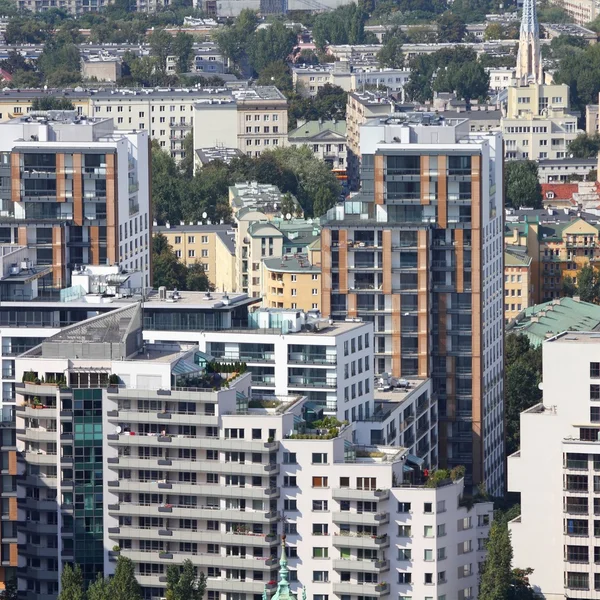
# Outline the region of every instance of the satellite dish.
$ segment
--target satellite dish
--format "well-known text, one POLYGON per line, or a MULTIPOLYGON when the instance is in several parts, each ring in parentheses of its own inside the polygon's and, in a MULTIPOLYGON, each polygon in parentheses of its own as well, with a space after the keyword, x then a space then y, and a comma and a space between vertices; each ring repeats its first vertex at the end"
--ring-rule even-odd
POLYGON ((205 219, 207 218, 207 213, 205 212, 202 213, 202 218, 205 219))
POLYGON ((115 429, 116 434, 120 434, 122 431, 122 430, 121 426, 117 426, 115 429))
POLYGON ((288 212, 285 216, 286 219, 289 220, 290 220, 292 216, 291 213, 288 212))

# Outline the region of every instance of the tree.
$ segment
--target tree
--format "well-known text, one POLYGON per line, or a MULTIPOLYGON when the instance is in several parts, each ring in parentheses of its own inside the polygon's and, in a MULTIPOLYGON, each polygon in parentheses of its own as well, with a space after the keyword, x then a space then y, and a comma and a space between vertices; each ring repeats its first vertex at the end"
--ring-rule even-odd
POLYGON ((47 25, 36 19, 23 17, 9 19, 4 36, 5 41, 8 45, 29 44, 41 44, 45 42, 49 36, 49 29, 47 25))
POLYGON ((282 61, 276 61, 268 64, 261 69, 257 81, 257 85, 274 86, 283 92, 291 92, 293 88, 292 76, 286 63, 282 61))
POLYGON ((383 47, 379 52, 377 57, 379 63, 382 68, 394 68, 398 69, 404 67, 404 55, 402 49, 403 43, 405 43, 406 37, 400 29, 397 27, 386 33, 383 40, 383 47))
POLYGON ((308 65, 315 65, 319 64, 319 58, 317 54, 313 50, 309 49, 303 49, 299 54, 296 61, 298 63, 308 65))
POLYGON ((590 265, 586 263, 579 271, 577 275, 577 289, 580 299, 585 302, 589 302, 598 303, 600 300, 600 272, 590 265))
POLYGON ((185 276, 185 289, 191 291, 211 291, 215 290, 207 276, 202 263, 198 261, 188 266, 185 276))
POLYGON ((11 577, 5 581, 5 587, 0 596, 1 600, 18 600, 18 592, 17 581, 15 577, 11 577))
POLYGON ((529 575, 533 574, 533 569, 529 568, 525 569, 512 569, 511 586, 509 592, 509 600, 535 600, 539 598, 529 583, 529 575))
POLYGON ((295 46, 297 37, 293 30, 288 28, 280 21, 276 21, 268 27, 256 31, 253 37, 251 45, 248 52, 250 63, 255 71, 260 73, 266 66, 274 62, 283 62, 287 60, 295 46))
POLYGON ((32 71, 17 70, 13 74, 11 83, 11 87, 21 89, 35 88, 39 88, 41 84, 40 78, 40 74, 32 71))
POLYGON ((168 600, 202 600, 206 587, 206 575, 201 572, 197 577, 195 568, 191 560, 185 559, 180 567, 176 565, 169 565, 166 572, 167 581, 166 596, 168 600))
POLYGON ((512 549, 508 527, 503 523, 494 521, 491 526, 489 538, 486 544, 487 554, 480 577, 479 600, 508 600, 510 591, 511 575, 512 549))
POLYGON ((445 42, 458 43, 462 41, 466 33, 466 27, 465 23, 460 16, 449 11, 447 11, 438 18, 438 42, 445 42))
POLYGON ((90 583, 88 587, 86 600, 111 600, 110 593, 110 587, 109 580, 104 578, 101 573, 98 573, 96 580, 90 583))
POLYGON ((523 207, 538 208, 542 207, 542 197, 541 186, 538 179, 538 169, 537 164, 533 161, 524 160, 520 161, 509 161, 505 163, 505 205, 515 208, 523 207))
POLYGON ((148 41, 150 48, 151 55, 156 59, 156 67, 163 76, 167 71, 167 59, 173 52, 173 37, 168 32, 163 29, 157 29, 148 36, 148 41))
POLYGON ((58 596, 58 600, 85 600, 85 595, 82 571, 78 564, 71 568, 71 565, 67 563, 64 567, 61 576, 61 591, 58 596))
POLYGON ((152 244, 153 284, 155 288, 163 286, 172 290, 176 288, 180 290, 184 289, 185 285, 187 270, 185 266, 176 256, 172 248, 168 243, 164 235, 160 234, 153 237, 152 244), (165 249, 165 243, 168 248, 165 249))
POLYGON ((574 158, 592 158, 597 156, 600 149, 600 135, 597 133, 589 136, 587 133, 582 133, 569 143, 568 148, 569 153, 571 153, 574 158))
POLYGON ((19 70, 27 71, 32 70, 32 66, 28 63, 22 55, 14 50, 11 50, 8 55, 7 59, 0 61, 0 68, 1 68, 11 74, 12 74, 19 70))
POLYGON ((574 297, 577 293, 577 287, 573 280, 571 276, 565 276, 562 280, 562 284, 561 295, 567 297, 574 297))
POLYGON ((191 63, 194 55, 193 46, 194 41, 192 35, 179 31, 172 42, 172 53, 176 56, 177 62, 176 69, 177 73, 188 73, 190 69, 191 63))
POLYGON ((71 43, 60 44, 47 42, 38 60, 37 66, 47 84, 52 87, 60 87, 79 82, 81 79, 80 67, 81 59, 79 50, 77 46, 71 43))
POLYGON ((520 438, 520 413, 538 403, 543 398, 538 386, 541 380, 542 372, 542 356, 541 347, 533 347, 526 336, 522 334, 509 333, 505 340, 505 412, 506 434, 506 448, 507 456, 519 450, 520 438))
POLYGON ((31 110, 35 111, 58 110, 74 110, 74 105, 70 100, 64 97, 50 96, 45 96, 43 97, 35 97, 31 105, 31 110))
MULTIPOLYGON (((123 556, 119 556, 114 575, 110 580, 109 586, 110 600, 142 600, 142 596, 140 587, 135 577, 135 570, 134 563, 128 558, 123 556)), ((61 597, 59 600, 63 600, 61 597)))
POLYGON ((190 130, 186 135, 184 139, 183 146, 184 156, 179 164, 179 168, 184 176, 187 178, 192 178, 194 166, 194 145, 193 134, 190 130))

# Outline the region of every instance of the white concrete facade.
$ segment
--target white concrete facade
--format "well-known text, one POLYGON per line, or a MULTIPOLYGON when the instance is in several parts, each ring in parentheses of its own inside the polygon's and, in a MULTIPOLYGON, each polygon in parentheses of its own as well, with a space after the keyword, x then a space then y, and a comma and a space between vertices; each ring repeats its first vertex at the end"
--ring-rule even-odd
POLYGON ((529 579, 535 590, 548 600, 568 598, 600 599, 600 548, 597 541, 600 531, 597 516, 600 512, 600 504, 596 494, 600 489, 600 351, 599 336, 595 333, 565 332, 543 343, 543 402, 521 414, 520 450, 508 458, 508 490, 521 493, 521 515, 510 523, 514 553, 514 567, 534 569, 529 579))

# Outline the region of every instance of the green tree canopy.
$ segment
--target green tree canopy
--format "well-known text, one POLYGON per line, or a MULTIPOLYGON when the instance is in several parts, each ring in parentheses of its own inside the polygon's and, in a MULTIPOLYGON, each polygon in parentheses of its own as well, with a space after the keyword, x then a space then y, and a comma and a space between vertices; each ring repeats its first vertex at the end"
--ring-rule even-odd
POLYGON ((466 34, 466 25, 462 18, 458 15, 450 11, 446 11, 439 17, 437 22, 438 26, 438 42, 446 42, 457 43, 461 42, 466 34))
POLYGON ((581 301, 597 303, 600 301, 600 272, 589 264, 585 264, 577 273, 577 291, 581 301))
POLYGON ((406 36, 402 32, 399 27, 395 27, 386 33, 383 40, 383 47, 379 52, 377 57, 380 65, 383 68, 404 68, 404 57, 402 47, 406 40, 406 36))
POLYGON ((196 570, 191 560, 186 559, 180 567, 176 565, 170 565, 167 569, 167 585, 166 594, 167 600, 202 600, 206 587, 206 577, 204 573, 196 574, 196 570))
POLYGON ((292 51, 296 43, 296 34, 292 29, 288 28, 280 21, 276 21, 268 27, 256 31, 252 39, 252 43, 248 52, 250 63, 255 72, 259 73, 268 65, 274 62, 285 62, 292 51))
POLYGON ((574 140, 569 143, 568 150, 574 158, 589 158, 596 157, 600 148, 600 135, 598 134, 589 135, 586 133, 581 133, 574 140))
POLYGON ((119 556, 116 566, 114 575, 110 580, 109 586, 110 600, 142 600, 141 589, 135 575, 135 567, 133 562, 128 558, 123 556, 119 556))
POLYGON ((564 83, 570 86, 570 94, 571 104, 574 109, 585 112, 586 105, 597 103, 600 90, 600 47, 596 43, 578 51, 572 51, 563 56, 558 63, 558 67, 554 75, 554 83, 564 83))
POLYGON ((479 600, 508 600, 511 582, 512 549, 508 527, 503 523, 494 521, 491 526, 489 538, 486 546, 487 554, 480 577, 479 600))
POLYGON ((517 208, 521 207, 540 208, 542 205, 542 195, 541 186, 538 179, 538 166, 534 161, 524 160, 519 161, 509 161, 505 163, 505 175, 504 179, 505 187, 505 205, 510 207, 517 208))
POLYGON ((31 105, 31 110, 35 111, 56 110, 74 110, 74 105, 68 98, 53 96, 46 96, 42 97, 35 97, 31 105))
POLYGON ((98 573, 96 580, 90 583, 88 587, 86 600, 111 600, 110 591, 109 580, 104 578, 101 573, 98 573))
POLYGON ((193 46, 194 41, 192 35, 179 31, 172 41, 172 50, 177 59, 177 73, 188 73, 190 69, 193 57, 194 57, 193 46))
POLYGON ((75 44, 69 43, 60 44, 47 42, 45 47, 37 62, 37 68, 41 72, 46 83, 51 87, 60 87, 73 84, 79 82, 81 78, 80 66, 81 60, 79 49, 75 44))
POLYGON ((67 563, 64 567, 61 576, 61 591, 58 596, 58 600, 85 600, 85 592, 82 572, 78 564, 73 567, 67 563))

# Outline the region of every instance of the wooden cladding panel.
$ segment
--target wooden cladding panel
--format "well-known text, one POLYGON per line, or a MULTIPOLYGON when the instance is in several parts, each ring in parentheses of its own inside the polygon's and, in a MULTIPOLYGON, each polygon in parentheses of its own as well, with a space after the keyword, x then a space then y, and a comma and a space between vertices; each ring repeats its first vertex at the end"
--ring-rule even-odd
POLYGON ((83 159, 82 154, 78 153, 73 154, 73 223, 76 225, 83 226, 83 186, 82 165, 83 159))
POLYGON ((429 194, 429 184, 430 180, 429 173, 430 163, 430 159, 429 155, 422 155, 420 158, 420 201, 421 205, 430 205, 429 194))
POLYGON ((393 294, 392 297, 392 376, 397 377, 401 377, 402 373, 401 368, 401 294, 393 294))
POLYGON ((18 241, 19 245, 27 245, 27 226, 19 226, 18 229, 18 241))
POLYGON ((481 263, 482 245, 481 216, 481 156, 472 156, 472 251, 471 255, 472 267, 472 384, 472 409, 473 439, 473 482, 475 486, 483 480, 483 446, 481 434, 482 426, 482 406, 483 402, 482 387, 482 342, 481 338, 482 318, 482 267, 481 263))
POLYGON ((11 171, 11 199, 14 203, 20 201, 21 197, 21 190, 20 167, 20 154, 16 152, 12 152, 10 161, 11 171))
POLYGON ((56 153, 56 194, 57 202, 66 202, 66 186, 65 163, 65 155, 62 153, 56 153))
POLYGON ((392 294, 392 234, 391 230, 384 230, 382 233, 383 255, 382 273, 383 279, 382 286, 383 284, 382 290, 384 294, 392 294))
POLYGON ((16 543, 12 543, 11 545, 10 543, 10 566, 13 567, 17 567, 18 565, 18 546, 16 543))
POLYGON ((118 258, 119 254, 118 250, 119 246, 118 233, 118 175, 116 167, 116 154, 106 154, 106 209, 107 221, 106 232, 107 258, 110 264, 116 264, 119 260, 118 258))
POLYGON ((384 204, 385 192, 384 169, 384 155, 375 155, 374 160, 374 192, 375 204, 382 205, 384 204))
POLYGON ((345 294, 348 292, 348 231, 343 229, 339 231, 339 285, 340 293, 345 294))
POLYGON ((17 458, 16 451, 8 451, 8 466, 9 474, 12 475, 17 475, 17 458))
POLYGON ((357 308, 357 295, 353 293, 348 293, 347 298, 347 311, 348 317, 358 317, 357 308))
POLYGON ((89 226, 90 250, 90 264, 95 265, 100 264, 100 253, 99 230, 99 226, 89 226))
POLYGON ((331 289, 332 285, 331 278, 331 230, 327 229, 323 229, 321 233, 321 255, 322 259, 321 272, 321 308, 323 316, 327 317, 330 316, 331 310, 331 289))
POLYGON ((56 287, 62 287, 66 286, 65 269, 65 238, 64 229, 60 226, 53 226, 52 237, 53 263, 52 267, 53 275, 53 285, 56 287))
POLYGON ((17 499, 16 497, 13 497, 9 498, 9 520, 14 521, 18 520, 18 512, 17 499))
POLYGON ((464 229, 454 229, 456 258, 456 285, 457 293, 464 292, 464 229))
POLYGON ((437 223, 440 227, 445 228, 447 227, 448 202, 448 190, 447 167, 447 157, 442 155, 438 156, 438 208, 437 223))

